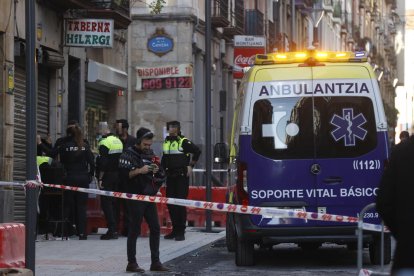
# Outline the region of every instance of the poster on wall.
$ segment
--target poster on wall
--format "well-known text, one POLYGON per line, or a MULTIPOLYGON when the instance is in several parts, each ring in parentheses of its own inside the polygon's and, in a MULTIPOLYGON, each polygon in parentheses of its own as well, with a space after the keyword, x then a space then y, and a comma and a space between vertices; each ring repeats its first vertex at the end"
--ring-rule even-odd
POLYGON ((111 19, 65 19, 65 37, 64 41, 66 46, 71 47, 83 47, 106 48, 113 48, 114 21, 111 19))
POLYGON ((266 45, 265 41, 266 41, 264 36, 251 36, 235 35, 234 38, 234 59, 233 74, 233 78, 238 79, 243 78, 243 68, 250 66, 254 64, 256 54, 264 54, 266 50, 266 45))
POLYGON ((137 82, 136 85, 136 91, 160 90, 164 89, 185 88, 192 88, 192 81, 193 69, 192 64, 177 64, 173 65, 154 66, 148 67, 136 67, 137 82))

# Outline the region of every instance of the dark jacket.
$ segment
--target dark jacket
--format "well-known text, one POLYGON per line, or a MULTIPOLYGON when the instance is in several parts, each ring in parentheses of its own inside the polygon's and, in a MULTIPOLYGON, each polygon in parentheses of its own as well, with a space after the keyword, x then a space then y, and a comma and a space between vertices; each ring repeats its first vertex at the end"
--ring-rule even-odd
POLYGON ((193 143, 187 138, 182 135, 180 136, 167 136, 164 142, 164 144, 169 141, 178 141, 183 138, 182 147, 182 155, 178 154, 168 154, 164 152, 162 158, 161 163, 163 167, 169 175, 175 172, 181 173, 185 175, 187 174, 187 166, 189 166, 191 161, 194 163, 196 163, 201 155, 201 151, 198 146, 193 143), (189 154, 191 154, 191 160, 189 154))
POLYGON ((394 259, 393 270, 401 268, 414 268, 414 264, 412 256, 412 252, 414 252, 414 206, 413 202, 414 194, 414 137, 410 137, 409 140, 395 146, 389 160, 389 164, 385 169, 381 181, 376 201, 377 206, 377 210, 384 222, 389 228, 392 234, 397 239, 397 245, 394 259))
MULTIPOLYGON (((52 158, 56 158, 58 156, 60 147, 62 147, 65 143, 69 142, 72 138, 69 136, 65 136, 57 139, 54 146, 52 148, 52 144, 47 143, 46 141, 41 141, 43 142, 39 145, 38 146, 38 151, 40 150, 44 152, 45 152, 46 155, 52 158)), ((83 142, 89 145, 89 143, 85 138, 83 142)))
POLYGON ((94 156, 90 149, 89 144, 85 143, 84 147, 78 150, 78 148, 75 142, 72 137, 69 137, 59 148, 60 161, 63 165, 66 173, 68 175, 90 174, 90 176, 94 176, 95 167, 95 163, 94 156))
POLYGON ((137 139, 135 137, 128 134, 127 138, 125 140, 120 137, 119 138, 122 142, 123 143, 123 147, 124 151, 130 147, 132 147, 137 144, 137 139))
POLYGON ((165 173, 162 167, 158 163, 159 171, 155 174, 150 173, 144 174, 140 174, 130 179, 129 176, 129 172, 137 168, 141 168, 145 165, 150 165, 156 163, 154 151, 150 150, 149 152, 143 152, 139 150, 134 146, 124 151, 121 155, 119 161, 120 173, 121 177, 127 184, 125 188, 126 192, 130 193, 146 195, 155 195, 165 180, 165 173))

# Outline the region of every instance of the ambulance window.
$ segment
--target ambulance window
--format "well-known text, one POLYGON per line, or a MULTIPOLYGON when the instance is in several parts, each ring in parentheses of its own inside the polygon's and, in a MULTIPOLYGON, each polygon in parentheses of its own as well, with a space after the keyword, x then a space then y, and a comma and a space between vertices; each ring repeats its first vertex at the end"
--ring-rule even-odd
POLYGON ((304 98, 296 97, 290 98, 275 98, 259 100, 255 102, 253 109, 252 136, 252 147, 255 152, 266 157, 274 159, 294 159, 313 158, 314 154, 314 135, 312 115, 312 97, 306 97, 304 98))
POLYGON ((375 116, 371 99, 367 97, 353 97, 344 96, 340 97, 314 97, 314 104, 315 142, 316 158, 356 157, 368 153, 376 148, 377 142, 375 116))

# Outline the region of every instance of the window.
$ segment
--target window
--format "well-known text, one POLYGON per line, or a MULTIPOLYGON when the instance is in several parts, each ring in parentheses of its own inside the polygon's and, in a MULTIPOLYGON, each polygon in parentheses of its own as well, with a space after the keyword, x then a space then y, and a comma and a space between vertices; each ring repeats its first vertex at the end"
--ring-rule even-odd
POLYGON ((371 100, 365 97, 293 97, 291 98, 276 98, 259 100, 255 102, 253 109, 252 136, 252 147, 254 151, 263 156, 277 160, 284 159, 338 158, 356 157, 367 153, 375 148, 377 144, 376 135, 376 128, 374 112, 371 100))

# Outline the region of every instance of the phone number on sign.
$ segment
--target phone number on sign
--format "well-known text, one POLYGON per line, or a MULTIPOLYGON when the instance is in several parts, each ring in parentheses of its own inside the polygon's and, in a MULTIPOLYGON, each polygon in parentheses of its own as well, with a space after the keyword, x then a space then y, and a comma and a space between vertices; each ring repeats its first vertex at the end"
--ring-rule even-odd
POLYGON ((170 78, 149 79, 143 79, 142 82, 142 90, 164 89, 177 88, 191 88, 192 86, 192 78, 190 77, 168 77, 170 78))

